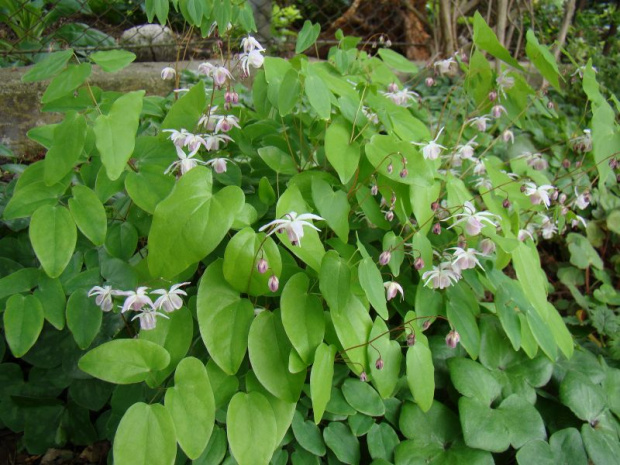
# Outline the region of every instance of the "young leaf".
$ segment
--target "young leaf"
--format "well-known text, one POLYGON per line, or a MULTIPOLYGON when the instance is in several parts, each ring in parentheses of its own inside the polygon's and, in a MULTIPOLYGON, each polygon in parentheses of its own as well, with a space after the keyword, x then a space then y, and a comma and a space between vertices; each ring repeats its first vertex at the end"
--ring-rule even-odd
POLYGON ((45 169, 44 178, 47 186, 52 186, 60 181, 69 173, 73 170, 75 165, 83 151, 87 128, 86 121, 83 116, 77 113, 72 112, 66 115, 66 119, 54 129, 54 137, 52 145, 46 155, 44 162, 45 169))
POLYGON ((321 421, 323 414, 331 396, 331 388, 334 371, 335 348, 322 343, 316 350, 310 376, 310 394, 315 424, 317 424, 321 421))
POLYGON ((342 183, 345 184, 351 179, 357 170, 360 158, 360 145, 356 142, 349 142, 352 134, 351 125, 341 118, 334 120, 328 128, 325 135, 325 154, 328 160, 337 172, 342 183))
POLYGON ((295 51, 296 54, 300 54, 314 44, 318 37, 321 29, 320 24, 312 24, 310 20, 306 20, 303 25, 302 29, 299 31, 296 44, 295 51))
POLYGON ((73 254, 77 239, 77 232, 75 224, 68 210, 63 207, 43 206, 34 213, 30 222, 29 235, 35 253, 47 275, 52 278, 60 276, 68 264, 73 254))
POLYGON ((381 273, 374 262, 372 258, 368 257, 359 262, 358 273, 360 283, 369 301, 379 316, 385 320, 389 318, 386 302, 385 290, 381 273))
POLYGON ((349 428, 345 424, 338 422, 331 422, 323 431, 324 440, 327 445, 341 462, 351 465, 355 465, 359 464, 361 457, 359 440, 354 436, 349 428))
POLYGON ((306 77, 304 90, 311 106, 322 120, 329 120, 331 113, 331 100, 332 96, 330 91, 324 81, 318 75, 311 74, 306 77))
POLYGON ((88 352, 79 361, 78 366, 82 371, 102 380, 118 384, 129 384, 142 382, 152 373, 166 368, 170 362, 170 355, 166 350, 153 342, 137 339, 117 339, 103 344, 88 352))
POLYGON ((26 354, 36 342, 43 327, 44 321, 44 312, 40 301, 34 296, 24 296, 17 294, 10 297, 7 302, 3 317, 3 321, 6 340, 14 356, 19 358, 26 354))
POLYGON ((202 115, 206 104, 206 100, 204 82, 202 81, 195 85, 186 93, 174 103, 161 125, 161 129, 169 129, 194 128, 202 115))
POLYGON ((123 50, 111 50, 107 51, 101 51, 93 53, 89 57, 92 61, 101 67, 105 71, 111 73, 121 70, 127 66, 136 59, 136 55, 131 52, 123 50))
POLYGON ((169 0, 146 0, 146 9, 148 22, 151 23, 153 22, 153 18, 156 16, 161 25, 166 25, 169 9, 169 0))
POLYGON ((427 412, 431 407, 433 402, 435 386, 434 369, 432 354, 425 340, 418 336, 418 341, 412 346, 407 349, 406 361, 407 371, 407 382, 415 401, 423 412, 427 412))
POLYGON ((101 159, 109 179, 113 181, 118 179, 124 170, 126 165, 134 150, 136 137, 145 91, 141 90, 125 94, 114 102, 108 114, 98 116, 95 123, 94 128, 96 139, 96 145, 101 155, 101 159))
POLYGON ((83 185, 77 185, 72 188, 73 197, 68 202, 70 211, 76 224, 82 233, 97 246, 101 246, 105 242, 107 230, 107 216, 103 205, 97 196, 94 191, 83 185))
POLYGON ((518 69, 523 70, 523 69, 519 64, 499 42, 494 32, 487 24, 478 11, 476 11, 474 17, 474 44, 481 49, 486 51, 495 57, 518 69))
POLYGON ((528 30, 526 36, 527 41, 526 48, 526 54, 544 78, 551 83, 556 90, 561 91, 559 79, 560 75, 555 58, 547 48, 539 43, 537 38, 532 30, 528 30))
POLYGON ((22 82, 27 83, 42 81, 53 77, 65 68, 66 65, 73 55, 73 49, 69 49, 46 54, 44 58, 38 62, 22 76, 22 82))
POLYGON ((174 377, 175 381, 174 387, 167 390, 165 396, 165 407, 169 411, 175 426, 177 439, 182 449, 190 459, 196 459, 201 455, 208 443, 212 432, 215 420, 215 402, 210 382, 204 364, 194 357, 187 357, 178 364, 174 377))
POLYGON ((348 403, 359 412, 369 416, 379 417, 385 414, 385 407, 381 398, 371 385, 358 379, 347 378, 342 386, 342 391, 345 398, 348 403))
POLYGON ((102 311, 95 303, 95 299, 88 296, 86 289, 78 289, 68 298, 66 314, 67 324, 79 348, 83 350, 87 349, 100 331, 102 320, 102 311))
POLYGON ((47 88, 41 99, 41 103, 45 104, 66 96, 82 85, 91 74, 92 68, 90 64, 86 63, 84 63, 77 65, 70 65, 62 72, 53 79, 47 88))
POLYGON ((276 423, 273 411, 269 403, 262 394, 255 392, 246 393, 238 392, 232 399, 228 407, 226 419, 228 438, 232 454, 239 465, 268 465, 275 448, 276 423))
POLYGON ((176 442, 175 427, 168 411, 165 407, 160 404, 147 405, 141 401, 132 405, 125 413, 119 424, 115 435, 113 449, 114 463, 118 465, 157 464, 173 464, 176 456, 176 442))
POLYGON ((318 210, 320 216, 324 218, 329 226, 343 242, 347 242, 349 233, 349 219, 350 206, 346 192, 338 189, 335 193, 327 182, 318 178, 313 178, 312 183, 312 198, 318 210))
POLYGON ((350 295, 351 277, 351 272, 347 263, 336 251, 330 251, 325 254, 321 263, 321 267, 319 275, 319 288, 330 309, 335 310, 343 309, 346 305, 350 295))

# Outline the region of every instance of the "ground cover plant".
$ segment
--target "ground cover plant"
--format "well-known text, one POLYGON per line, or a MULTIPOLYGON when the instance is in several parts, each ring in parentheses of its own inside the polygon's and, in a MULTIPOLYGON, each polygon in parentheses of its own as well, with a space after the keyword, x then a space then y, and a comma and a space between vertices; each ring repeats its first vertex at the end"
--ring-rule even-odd
MULTIPOLYGON (((253 22, 248 4, 171 2, 191 25, 219 38, 220 59, 201 65, 197 76, 172 67, 161 70, 163 79, 175 79, 180 89, 168 98, 105 91, 87 82, 94 63, 112 73, 135 59, 128 51, 99 52, 82 61, 69 50, 53 53, 25 74, 24 81, 52 80, 42 97, 43 110, 65 113, 60 124, 34 128, 29 135, 47 149, 46 158, 28 166, 3 167, 20 175, 3 186, 0 293, 4 339, 0 339, 0 423, 23 436, 23 445, 32 455, 66 443, 79 445, 107 439, 114 445, 108 461, 119 464, 450 463, 614 463, 620 454, 617 290, 619 210, 616 159, 620 145, 616 98, 601 94, 591 62, 575 71, 589 100, 581 119, 568 119, 561 110, 563 79, 551 54, 530 32, 526 49, 532 69, 525 68, 505 51, 479 14, 473 17, 475 48, 421 70, 390 49, 383 39, 363 44, 356 38, 340 36, 327 61, 309 60, 320 28, 306 22, 298 37, 294 59, 271 58, 252 36, 253 22), (534 68, 546 82, 534 88, 530 83, 534 68)), ((171 5, 163 0, 147 2, 147 15, 164 23, 171 5)))

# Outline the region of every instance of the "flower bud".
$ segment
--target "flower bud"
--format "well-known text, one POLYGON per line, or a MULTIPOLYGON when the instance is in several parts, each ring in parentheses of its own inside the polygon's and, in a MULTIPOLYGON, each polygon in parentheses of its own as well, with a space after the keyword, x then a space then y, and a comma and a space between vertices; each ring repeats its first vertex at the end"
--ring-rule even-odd
POLYGON ((501 105, 496 105, 492 107, 491 112, 492 116, 497 119, 498 117, 499 119, 502 115, 502 113, 507 113, 506 108, 501 105))
POLYGON ((384 366, 384 362, 380 356, 376 361, 375 366, 377 370, 382 370, 384 366))
POLYGON ((561 204, 564 204, 566 202, 567 198, 566 194, 562 193, 563 194, 560 194, 558 198, 558 202, 561 204))
POLYGON ((405 168, 403 168, 400 172, 399 174, 400 178, 406 178, 408 174, 408 170, 405 168))
POLYGON ((391 205, 394 205, 396 201, 397 198, 395 193, 393 192, 392 192, 390 201, 391 205))
POLYGON ((391 222, 394 218, 394 212, 392 210, 388 210, 385 214, 385 218, 386 220, 391 222))
POLYGON ((268 261, 263 258, 262 258, 258 261, 257 265, 257 269, 260 274, 264 274, 267 271, 268 267, 268 261))
POLYGON ((373 184, 371 187, 371 195, 375 196, 379 193, 377 184, 373 184))
POLYGON ((562 163, 562 167, 566 169, 569 169, 571 165, 571 163, 569 159, 563 159, 562 163))
POLYGON ((502 138, 504 142, 510 142, 514 143, 514 136, 513 132, 509 130, 505 130, 502 134, 502 138))
POLYGON ((435 83, 435 81, 433 77, 427 77, 425 81, 426 86, 428 87, 432 87, 435 83))
POLYGON ((582 164, 582 162, 581 161, 577 161, 575 164, 576 169, 577 168, 580 168, 582 164))
POLYGON ((460 336, 458 332, 454 330, 451 330, 446 337, 446 342, 447 346, 453 349, 457 346, 460 340, 460 336))
POLYGON ((551 101, 550 100, 547 104, 547 108, 549 109, 553 109, 555 108, 555 104, 551 101))
POLYGON ((414 346, 416 342, 416 337, 415 333, 410 333, 407 337, 406 342, 408 347, 414 346))
POLYGON ((435 223, 432 228, 432 231, 433 233, 438 235, 441 234, 442 229, 440 223, 435 223))
POLYGON ((520 190, 523 194, 526 190, 528 188, 524 185, 523 184, 520 188, 520 190))
POLYGON ((438 201, 436 201, 432 203, 431 206, 432 211, 437 211, 439 209, 440 205, 438 201))
POLYGON ((553 191, 550 197, 552 201, 553 201, 557 200, 559 195, 559 191, 557 189, 553 191))
POLYGON ((277 291, 279 287, 279 280, 276 275, 272 275, 269 279, 268 282, 268 286, 271 292, 277 292, 277 291))
POLYGON ((425 265, 424 260, 420 257, 419 257, 414 260, 414 268, 419 271, 419 270, 423 269, 425 265))
POLYGON ((381 252, 379 259, 379 264, 383 266, 387 265, 389 262, 391 258, 391 252, 388 250, 381 252))
POLYGON ((387 48, 391 48, 392 44, 391 40, 389 39, 387 39, 385 43, 385 47, 387 48))
POLYGON ((510 208, 511 204, 512 203, 508 200, 510 199, 506 199, 502 202, 502 206, 506 209, 510 208))
POLYGON ((164 80, 171 80, 175 78, 176 74, 176 72, 174 68, 170 67, 166 67, 162 69, 161 74, 161 78, 164 80))
POLYGON ((561 209, 561 215, 563 216, 567 215, 569 210, 568 211, 568 207, 564 206, 561 209))
POLYGON ((495 252, 496 248, 496 247, 495 243, 490 239, 486 238, 480 242, 481 252, 484 255, 489 255, 495 252))
POLYGON ((398 92, 398 85, 395 83, 393 82, 388 85, 388 92, 393 93, 398 92))
POLYGON ((423 331, 425 331, 431 326, 432 322, 432 320, 430 319, 428 319, 424 321, 422 328, 423 331))
POLYGON ((363 372, 360 375, 360 381, 365 382, 369 381, 367 375, 365 371, 361 371, 363 372))
POLYGON ((489 101, 493 102, 494 101, 497 99, 498 95, 496 91, 491 91, 490 93, 489 91, 488 97, 489 101))
POLYGON ((387 166, 386 170, 388 174, 392 174, 393 170, 393 165, 391 161, 387 166))
POLYGON ((615 158, 611 158, 609 161, 609 167, 613 170, 615 170, 618 166, 618 160, 615 158))

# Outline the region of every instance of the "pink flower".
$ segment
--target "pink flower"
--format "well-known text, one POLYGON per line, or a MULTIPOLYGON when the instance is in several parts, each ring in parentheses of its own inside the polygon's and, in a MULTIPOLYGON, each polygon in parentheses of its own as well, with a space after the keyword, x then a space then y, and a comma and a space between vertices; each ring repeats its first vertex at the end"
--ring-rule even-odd
POLYGON ((404 297, 404 293, 403 289, 399 283, 393 281, 389 281, 384 283, 384 287, 386 290, 386 300, 390 300, 397 296, 399 292, 401 295, 401 301, 404 297))

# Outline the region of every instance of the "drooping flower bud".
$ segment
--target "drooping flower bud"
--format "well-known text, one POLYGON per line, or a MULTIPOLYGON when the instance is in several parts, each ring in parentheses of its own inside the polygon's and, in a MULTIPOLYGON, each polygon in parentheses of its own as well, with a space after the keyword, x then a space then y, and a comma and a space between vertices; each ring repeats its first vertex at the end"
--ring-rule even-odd
POLYGON ((507 111, 505 107, 501 105, 496 105, 492 107, 491 112, 492 116, 497 119, 498 117, 499 119, 502 115, 502 113, 507 113, 507 111))
POLYGON ((556 188, 552 193, 550 197, 552 201, 558 200, 559 192, 556 188))
POLYGON ((491 91, 490 93, 489 91, 488 97, 489 101, 493 102, 494 101, 497 99, 498 95, 496 91, 491 91))
POLYGON ((435 223, 432 228, 432 231, 433 233, 438 235, 441 234, 442 229, 440 223, 435 223))
POLYGON ((424 260, 420 257, 419 257, 414 260, 414 268, 419 271, 419 270, 423 269, 425 265, 424 260))
POLYGON ((369 381, 367 375, 365 371, 361 371, 363 372, 360 375, 360 381, 365 382, 369 381))
POLYGON ((514 136, 513 132, 507 129, 502 133, 502 137, 503 141, 507 143, 508 142, 514 143, 514 136))
POLYGON ((484 238, 480 243, 481 253, 484 255, 490 255, 495 252, 496 248, 496 246, 494 242, 490 239, 488 238, 484 238))
POLYGON ((279 287, 279 280, 276 275, 272 275, 269 279, 268 282, 268 286, 271 292, 277 292, 277 291, 279 287))
POLYGON ((386 170, 388 174, 391 174, 393 171, 393 165, 391 161, 387 166, 386 170))
POLYGON ((397 84, 393 82, 388 85, 388 92, 393 93, 398 92, 399 89, 397 84))
POLYGON ((446 342, 447 346, 453 349, 457 346, 460 340, 460 336, 458 332, 455 330, 451 330, 446 337, 446 342))
POLYGON ((609 161, 609 167, 613 170, 615 170, 618 166, 618 162, 617 158, 611 158, 609 161))
POLYGON ((388 210, 385 214, 385 218, 386 220, 391 222, 394 218, 394 212, 392 210, 388 210))
POLYGON ((563 204, 565 203, 567 199, 567 195, 563 193, 561 194, 560 194, 558 198, 558 202, 561 204, 563 204))
POLYGON ((431 87, 435 84, 435 80, 431 77, 427 77, 425 81, 425 83, 427 87, 431 87))
POLYGON ((510 200, 508 199, 506 199, 502 202, 502 206, 507 209, 508 208, 510 208, 511 204, 510 200))
POLYGON ((440 205, 441 204, 437 201, 436 201, 431 204, 431 210, 435 212, 436 211, 439 209, 440 205))
POLYGON ((408 170, 405 168, 404 168, 400 171, 399 176, 402 178, 406 178, 408 174, 408 170))
POLYGON ((267 271, 268 267, 268 261, 263 258, 262 258, 258 261, 257 265, 257 269, 260 274, 264 274, 267 271))
POLYGON ((387 265, 389 262, 391 258, 391 252, 388 250, 381 252, 379 259, 379 264, 383 266, 387 265))
POLYGON ((379 193, 377 184, 373 184, 371 187, 371 195, 375 196, 379 193))
POLYGON ((408 347, 414 346, 416 342, 416 337, 415 333, 410 333, 407 337, 406 342, 408 347))
POLYGON ((171 80, 175 78, 176 74, 176 72, 174 68, 170 67, 166 67, 162 69, 161 74, 161 78, 164 80, 171 80))
POLYGON ((428 319, 424 321, 422 328, 423 331, 425 331, 431 326, 432 322, 432 320, 430 319, 428 319))
POLYGON ((382 370, 384 366, 384 362, 380 356, 376 361, 375 366, 377 370, 382 370))
POLYGON ((565 169, 569 169, 571 165, 571 163, 569 159, 563 159, 562 162, 562 167, 565 169))
POLYGON ((547 108, 550 109, 554 109, 555 107, 555 106, 554 102, 550 101, 547 104, 547 108))

